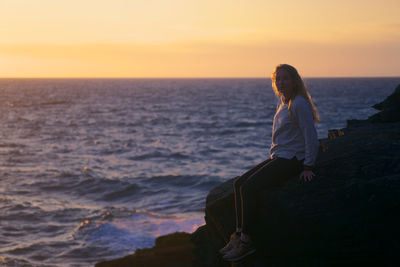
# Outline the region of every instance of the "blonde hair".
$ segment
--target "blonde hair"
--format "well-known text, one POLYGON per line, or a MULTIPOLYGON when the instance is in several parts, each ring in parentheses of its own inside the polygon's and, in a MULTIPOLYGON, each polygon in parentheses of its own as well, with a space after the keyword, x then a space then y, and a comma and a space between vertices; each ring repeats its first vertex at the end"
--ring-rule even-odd
POLYGON ((298 72, 293 66, 286 64, 281 64, 276 66, 273 72, 271 77, 273 90, 277 96, 281 96, 281 94, 278 90, 276 83, 276 75, 278 70, 282 69, 287 71, 292 80, 294 84, 293 93, 289 100, 288 107, 291 118, 292 116, 292 109, 291 111, 292 104, 292 100, 298 95, 303 96, 309 104, 311 108, 314 122, 319 122, 319 117, 316 106, 314 104, 306 86, 304 82, 298 72))

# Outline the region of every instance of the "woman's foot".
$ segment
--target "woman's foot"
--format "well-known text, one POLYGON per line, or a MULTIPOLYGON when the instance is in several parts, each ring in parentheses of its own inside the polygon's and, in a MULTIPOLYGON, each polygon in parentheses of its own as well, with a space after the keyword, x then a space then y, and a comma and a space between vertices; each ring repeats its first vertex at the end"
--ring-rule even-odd
POLYGON ((221 254, 225 254, 227 253, 234 248, 239 246, 240 240, 240 233, 236 232, 231 235, 230 240, 221 250, 220 248, 220 252, 221 254))
POLYGON ((233 262, 238 261, 255 252, 256 250, 251 241, 247 242, 245 242, 239 239, 239 244, 238 246, 233 248, 224 255, 223 258, 224 260, 231 261, 233 262))

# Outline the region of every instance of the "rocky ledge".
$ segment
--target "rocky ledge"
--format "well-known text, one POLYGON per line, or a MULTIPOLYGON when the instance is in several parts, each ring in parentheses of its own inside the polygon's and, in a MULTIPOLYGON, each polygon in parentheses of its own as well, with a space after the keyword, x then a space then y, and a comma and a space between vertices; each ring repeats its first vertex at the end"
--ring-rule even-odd
POLYGON ((121 259, 97 264, 96 267, 117 266, 289 266, 400 266, 400 84, 393 94, 373 107, 381 111, 366 120, 349 120, 345 129, 329 130, 329 138, 320 140, 321 146, 315 169, 317 177, 309 183, 303 183, 296 177, 279 187, 267 189, 260 199, 259 222, 253 233, 257 249, 256 253, 237 263, 223 262, 217 250, 227 241, 235 226, 232 184, 232 179, 213 189, 207 196, 205 214, 206 225, 201 227, 192 234, 178 233, 158 238, 155 248, 137 251, 134 255, 121 259))

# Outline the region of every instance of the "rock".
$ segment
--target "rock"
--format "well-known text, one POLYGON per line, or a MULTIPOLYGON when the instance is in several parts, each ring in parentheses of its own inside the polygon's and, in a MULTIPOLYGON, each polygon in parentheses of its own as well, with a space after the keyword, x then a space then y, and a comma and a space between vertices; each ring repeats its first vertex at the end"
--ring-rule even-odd
POLYGON ((384 101, 373 106, 376 109, 382 111, 372 116, 368 119, 368 121, 373 122, 392 122, 399 121, 400 119, 400 85, 398 85, 394 93, 387 97, 384 101))
POLYGON ((191 234, 178 232, 170 235, 162 236, 156 239, 156 243, 154 248, 146 249, 140 249, 136 250, 135 254, 119 259, 101 262, 95 265, 97 267, 129 267, 133 266, 138 267, 153 267, 166 266, 187 267, 192 266, 193 259, 193 250, 194 246, 191 240, 191 234))
MULTIPOLYGON (((400 226, 400 115, 395 118, 392 116, 399 106, 398 101, 399 86, 394 93, 381 103, 383 113, 391 111, 390 116, 384 115, 363 121, 349 123, 347 128, 329 131, 329 139, 321 139, 321 147, 315 169, 317 176, 312 182, 303 183, 296 177, 280 187, 266 189, 259 198, 259 224, 252 233, 256 243, 258 253, 232 266, 400 266, 400 226)), ((235 226, 232 188, 233 179, 211 191, 207 198, 206 211, 207 228, 212 237, 220 247, 227 241, 235 226)))
MULTIPOLYGON (((320 153, 316 167, 317 178, 309 183, 303 183, 296 177, 284 185, 266 190, 260 200, 259 225, 253 234, 263 261, 274 266, 333 266, 345 264, 349 266, 368 265, 383 266, 382 262, 395 265, 400 262, 396 252, 400 249, 400 161, 400 122, 383 126, 370 126, 348 129, 345 134, 332 140, 325 140, 326 151, 320 153)), ((232 194, 208 197, 214 201, 207 201, 206 216, 207 226, 219 244, 223 244, 234 229, 234 214, 232 194)), ((226 187, 232 186, 232 180, 221 186, 226 187)))
POLYGON ((192 262, 192 266, 199 267, 228 266, 222 259, 218 251, 220 247, 215 241, 210 234, 206 225, 205 225, 198 228, 191 236, 191 241, 194 246, 193 252, 194 258, 192 262))
POLYGON ((232 179, 213 189, 207 196, 205 214, 206 225, 199 228, 195 233, 176 239, 167 236, 168 244, 166 248, 162 242, 157 242, 154 249, 138 250, 135 254, 122 259, 119 264, 95 266, 129 266, 122 264, 122 260, 131 266, 231 266, 242 267, 275 266, 400 266, 400 188, 400 119, 399 106, 400 85, 393 94, 376 106, 381 112, 365 120, 349 120, 346 128, 329 131, 329 138, 320 140, 321 146, 315 169, 317 176, 310 183, 303 183, 296 176, 281 186, 267 189, 259 196, 259 222, 252 233, 257 249, 256 253, 237 263, 224 262, 218 252, 235 229, 235 224, 232 179))

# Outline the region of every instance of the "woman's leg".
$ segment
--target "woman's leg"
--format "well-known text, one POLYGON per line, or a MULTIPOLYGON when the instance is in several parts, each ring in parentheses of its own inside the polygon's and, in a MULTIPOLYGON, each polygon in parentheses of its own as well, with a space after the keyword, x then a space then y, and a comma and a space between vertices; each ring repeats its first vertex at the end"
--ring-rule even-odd
POLYGON ((271 160, 270 160, 260 167, 242 182, 239 188, 240 204, 242 212, 240 225, 243 233, 248 234, 250 230, 254 225, 258 205, 257 200, 258 193, 266 188, 279 185, 291 178, 300 173, 302 169, 302 163, 295 158, 291 159, 276 158, 271 160))
POLYGON ((270 161, 271 161, 271 159, 267 159, 259 164, 252 168, 241 176, 235 179, 233 184, 234 186, 234 194, 236 221, 236 232, 241 232, 242 224, 242 213, 243 215, 242 206, 242 202, 240 193, 240 189, 243 183, 256 172, 270 161))
POLYGON ((223 254, 228 253, 232 249, 238 246, 240 241, 240 235, 242 231, 241 227, 242 219, 242 204, 240 193, 240 188, 245 181, 253 174, 262 167, 270 161, 270 159, 268 159, 257 165, 245 173, 241 176, 234 180, 234 196, 236 220, 236 230, 231 236, 229 241, 219 252, 223 254))
POLYGON ((265 162, 247 176, 241 180, 240 186, 235 187, 235 202, 236 200, 236 196, 240 196, 240 205, 242 212, 241 216, 237 215, 237 219, 240 216, 242 221, 240 225, 242 229, 240 238, 236 237, 236 242, 238 244, 228 251, 226 253, 223 258, 229 261, 237 261, 255 252, 256 250, 249 235, 250 230, 254 227, 257 211, 257 197, 260 191, 270 186, 275 186, 280 184, 292 177, 300 173, 303 164, 295 158, 291 160, 280 158, 276 158, 265 162))

